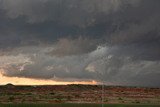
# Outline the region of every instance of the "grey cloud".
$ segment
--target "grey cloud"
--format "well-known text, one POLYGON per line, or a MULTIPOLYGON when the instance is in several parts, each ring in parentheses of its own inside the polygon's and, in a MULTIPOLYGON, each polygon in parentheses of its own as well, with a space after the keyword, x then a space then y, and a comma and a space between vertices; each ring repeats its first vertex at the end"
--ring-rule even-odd
MULTIPOLYGON (((32 53, 28 53, 28 57, 30 58, 33 63, 31 65, 27 65, 25 66, 23 71, 20 71, 19 69, 21 65, 19 64, 15 65, 16 64, 11 64, 15 66, 12 66, 6 70, 8 71, 4 73, 6 74, 4 75, 11 76, 16 76, 34 78, 49 79, 53 77, 54 77, 54 75, 60 78, 81 78, 83 79, 90 78, 89 73, 85 72, 84 69, 87 64, 88 63, 96 58, 100 57, 102 57, 95 53, 88 58, 88 55, 76 56, 57 57, 49 56, 48 55, 44 49, 45 48, 41 48, 36 51, 32 48, 33 49, 32 53), (38 52, 38 54, 34 54, 38 52), (33 52, 34 51, 36 52, 33 52)), ((48 53, 51 50, 46 49, 48 53)), ((14 52, 17 53, 17 51, 14 52)))
POLYGON ((3 11, 2 15, 4 18, 2 24, 2 28, 6 27, 4 33, 5 37, 4 39, 9 41, 10 42, 8 43, 2 43, 5 45, 9 45, 11 47, 15 46, 16 47, 20 45, 23 45, 24 40, 27 42, 29 42, 31 38, 34 41, 40 40, 41 41, 49 42, 49 41, 53 42, 59 38, 69 36, 76 37, 79 35, 96 37, 105 35, 104 34, 104 33, 112 31, 112 25, 113 20, 107 17, 113 17, 112 15, 110 16, 110 14, 116 14, 116 12, 120 10, 123 6, 128 5, 135 6, 140 3, 139 0, 131 0, 127 1, 123 0, 119 1, 115 0, 102 0, 100 3, 99 0, 81 0, 83 1, 75 0, 66 1, 60 0, 45 0, 41 1, 41 0, 36 1, 26 0, 23 1, 19 0, 11 1, 13 0, 1 0, 1 11, 3 11), (14 34, 15 36, 16 37, 12 38, 14 34), (14 43, 10 44, 8 44, 12 42, 14 43))
MULTIPOLYGON (((67 36, 76 37, 78 38, 80 34, 85 37, 96 38, 100 38, 103 40, 106 36, 106 42, 116 42, 116 38, 120 45, 124 43, 120 38, 130 38, 125 40, 125 42, 134 41, 138 38, 139 39, 143 38, 136 36, 137 38, 131 38, 130 37, 128 31, 134 32, 137 28, 137 31, 140 23, 141 29, 144 33, 144 29, 154 29, 155 27, 154 23, 157 22, 159 17, 155 18, 158 12, 159 6, 153 4, 158 4, 158 1, 150 2, 152 1, 134 0, 102 0, 100 3, 99 0, 81 0, 83 1, 75 0, 66 1, 60 0, 45 0, 41 1, 41 0, 37 1, 25 0, 24 1, 18 0, 13 1, 11 0, 1 0, 1 6, 2 16, 5 17, 2 26, 2 28, 6 27, 3 35, 5 35, 4 39, 1 40, 3 48, 6 45, 11 47, 15 46, 16 47, 20 45, 24 45, 24 41, 27 45, 32 44, 38 44, 37 41, 42 41, 45 43, 47 42, 52 43, 56 41, 61 38, 65 38, 67 36), (148 21, 150 16, 152 19, 152 15, 154 18, 152 22, 148 23, 148 21), (145 27, 147 21, 149 28, 145 28, 145 27), (4 40, 9 42, 3 43, 4 40), (124 37, 125 34, 128 37, 124 37), (151 24, 154 26, 149 26, 151 24), (29 41, 32 39, 32 42, 29 41)), ((137 35, 146 36, 143 32, 137 35)), ((136 33, 131 35, 136 35, 136 33)))
POLYGON ((0 0, 0 56, 3 60, 4 57, 11 58, 6 62, 1 60, 0 67, 5 69, 4 75, 32 78, 49 79, 53 79, 54 76, 61 79, 67 79, 71 80, 80 79, 92 79, 99 80, 103 79, 107 82, 114 83, 114 84, 151 86, 160 86, 158 82, 159 78, 160 42, 160 17, 159 13, 160 7, 159 8, 160 1, 158 0, 150 1, 152 0, 76 0, 39 0, 35 1, 27 0, 0 0), (16 63, 11 63, 10 61, 14 57, 22 59, 22 62, 16 63), (32 63, 26 63, 24 59, 30 59, 32 63), (104 73, 104 76, 98 77, 98 73, 104 73), (22 53, 22 56, 16 56, 22 53), (6 63, 10 64, 6 65, 6 63))
POLYGON ((23 15, 28 17, 28 21, 32 23, 37 22, 41 22, 51 20, 59 20, 59 18, 62 22, 65 21, 65 23, 70 23, 80 25, 82 22, 82 24, 86 23, 87 19, 94 18, 95 14, 99 13, 103 13, 107 14, 113 11, 117 11, 119 8, 125 4, 136 5, 139 3, 139 0, 127 0, 129 1, 123 0, 100 0, 102 1, 96 0, 91 0, 93 1, 87 0, 80 0, 82 1, 76 0, 65 1, 63 0, 37 0, 39 1, 25 0, 24 1, 18 0, 13 1, 11 0, 3 0, 1 1, 2 5, 2 8, 6 10, 7 11, 7 15, 11 18, 16 18, 23 15))
POLYGON ((49 52, 50 55, 55 56, 62 56, 75 55, 79 55, 88 53, 96 49, 99 43, 98 40, 90 40, 86 38, 82 39, 84 38, 80 37, 75 39, 64 38, 60 39, 56 44, 55 49, 52 50, 54 51, 49 52))
POLYGON ((155 14, 157 15, 152 15, 152 16, 145 19, 140 23, 138 24, 130 24, 130 26, 128 26, 128 29, 122 30, 118 32, 112 34, 111 39, 113 44, 127 44, 142 43, 142 44, 146 42, 154 40, 152 41, 154 41, 160 37, 159 35, 159 31, 160 25, 159 27, 160 20, 158 20, 160 17, 160 15, 159 15, 155 14))
MULTIPOLYGON (((85 80, 89 79, 91 80, 93 79, 99 81, 103 80, 110 83, 115 84, 128 85, 149 86, 159 86, 158 79, 159 78, 160 62, 158 61, 135 60, 130 57, 124 56, 116 56, 112 54, 115 51, 117 51, 115 47, 99 47, 95 50, 87 54, 71 56, 57 57, 49 56, 49 55, 45 53, 48 52, 53 49, 47 48, 43 48, 39 47, 36 52, 33 48, 29 48, 31 52, 25 55, 25 56, 22 54, 20 59, 25 59, 24 61, 17 63, 9 62, 12 63, 5 67, 5 71, 6 70, 3 74, 7 76, 25 77, 29 78, 46 79, 63 80, 67 81, 78 80, 85 80), (154 79, 150 79, 152 74, 154 77, 154 79), (152 84, 152 83, 156 83, 157 84, 152 84), (148 81, 148 83, 145 82, 148 81), (37 53, 39 54, 34 54, 37 53), (28 61, 30 62, 25 62, 28 61)), ((15 60, 12 57, 8 56, 11 60, 15 60)), ((3 60, 2 63, 4 63, 3 60)))

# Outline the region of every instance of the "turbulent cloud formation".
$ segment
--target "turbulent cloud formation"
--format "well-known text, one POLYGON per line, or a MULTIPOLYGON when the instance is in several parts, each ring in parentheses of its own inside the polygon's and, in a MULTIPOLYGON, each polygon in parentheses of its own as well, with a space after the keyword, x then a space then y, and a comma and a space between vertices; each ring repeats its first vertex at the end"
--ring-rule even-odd
POLYGON ((52 55, 59 56, 72 55, 76 55, 88 53, 96 49, 98 44, 98 40, 89 40, 85 38, 86 39, 84 39, 80 37, 76 39, 69 39, 63 38, 59 40, 56 44, 56 46, 54 50, 49 53, 52 55))
POLYGON ((76 80, 80 81, 89 80, 104 81, 113 85, 152 86, 160 87, 159 79, 160 77, 160 18, 159 9, 160 1, 158 0, 150 1, 152 0, 68 0, 35 0, 37 1, 29 0, 0 0, 0 68, 4 72, 0 72, 5 76, 12 77, 20 77, 51 80, 66 81, 72 81, 76 80))

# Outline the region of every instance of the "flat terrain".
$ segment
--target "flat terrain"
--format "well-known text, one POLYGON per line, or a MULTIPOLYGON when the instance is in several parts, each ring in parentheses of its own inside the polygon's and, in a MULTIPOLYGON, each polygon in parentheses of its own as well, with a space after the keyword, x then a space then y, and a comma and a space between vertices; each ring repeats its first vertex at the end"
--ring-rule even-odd
MULTIPOLYGON (((0 102, 1 104, 18 103, 33 104, 31 103, 42 104, 46 103, 50 104, 68 103, 80 103, 82 104, 87 103, 91 104, 92 103, 96 104, 100 104, 102 99, 102 93, 101 86, 99 85, 68 85, 48 86, 16 86, 9 84, 11 85, 0 86, 0 102)), ((140 105, 145 104, 145 105, 145 107, 147 107, 146 105, 150 105, 149 107, 153 107, 151 105, 160 105, 160 89, 158 88, 148 88, 128 87, 121 87, 105 86, 104 91, 104 103, 107 104, 124 104, 140 105)), ((5 105, 1 105, 0 107, 7 107, 5 105)), ((63 107, 67 107, 68 105, 64 104, 63 107)), ((98 107, 98 105, 95 105, 91 107, 98 107)), ((129 106, 125 105, 127 106, 119 106, 122 107, 127 107, 129 106)), ((120 107, 116 105, 112 107, 120 107)), ((62 107, 58 105, 57 107, 62 107)), ((10 106, 13 107, 17 107, 15 106, 10 106)), ((129 107, 133 106, 130 105, 129 107)), ((48 107, 47 104, 46 107, 48 107)), ((81 106, 82 105, 78 106, 81 107, 81 106)), ((132 107, 136 107, 137 106, 135 106, 132 107)), ((138 106, 138 107, 142 107, 140 106, 138 106)), ((89 104, 88 107, 90 106, 89 104)))
MULTIPOLYGON (((5 104, 2 105, 1 103, 0 107, 101 107, 101 105, 99 104, 7 104, 3 105, 5 104)), ((159 105, 132 105, 118 104, 105 104, 104 107, 160 107, 159 105)))

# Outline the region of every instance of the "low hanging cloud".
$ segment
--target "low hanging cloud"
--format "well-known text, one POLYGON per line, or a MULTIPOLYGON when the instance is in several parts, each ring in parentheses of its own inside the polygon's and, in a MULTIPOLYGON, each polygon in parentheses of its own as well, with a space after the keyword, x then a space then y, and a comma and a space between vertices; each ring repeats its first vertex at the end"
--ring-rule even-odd
MULTIPOLYGON (((111 47, 104 47, 98 46, 97 49, 87 54, 71 56, 55 57, 57 56, 47 56, 49 55, 45 53, 49 51, 51 51, 48 49, 44 49, 48 51, 44 51, 40 46, 36 56, 33 51, 33 53, 28 53, 28 57, 27 57, 23 55, 22 54, 20 59, 28 59, 18 63, 11 62, 13 66, 9 66, 10 64, 4 68, 4 70, 3 74, 7 76, 16 77, 36 78, 39 79, 47 79, 63 81, 70 81, 77 80, 81 81, 86 80, 93 80, 102 81, 102 80, 110 83, 118 85, 119 84, 124 85, 128 85, 133 84, 131 85, 148 86, 155 86, 159 85, 159 82, 154 79, 148 78, 148 83, 139 80, 140 78, 147 79, 146 76, 155 75, 158 80, 159 69, 160 63, 159 61, 150 61, 138 60, 134 60, 130 57, 121 56, 121 57, 113 55, 110 53, 117 52, 117 48, 115 47, 109 48, 111 47)), ((19 56, 11 57, 9 58, 13 60, 19 56)), ((1 63, 5 63, 3 60, 1 63)))

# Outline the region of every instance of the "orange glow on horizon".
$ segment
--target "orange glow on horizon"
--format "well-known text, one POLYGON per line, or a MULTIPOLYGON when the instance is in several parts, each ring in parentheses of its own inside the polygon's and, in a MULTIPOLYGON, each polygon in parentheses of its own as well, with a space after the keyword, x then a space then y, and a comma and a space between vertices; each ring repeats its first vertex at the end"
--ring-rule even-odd
POLYGON ((49 80, 35 79, 20 77, 9 77, 3 76, 3 74, 1 72, 3 70, 0 70, 0 81, 0 85, 4 85, 10 83, 14 84, 15 85, 60 85, 75 84, 87 84, 94 85, 98 83, 94 80, 90 81, 79 81, 67 82, 59 81, 49 80))

